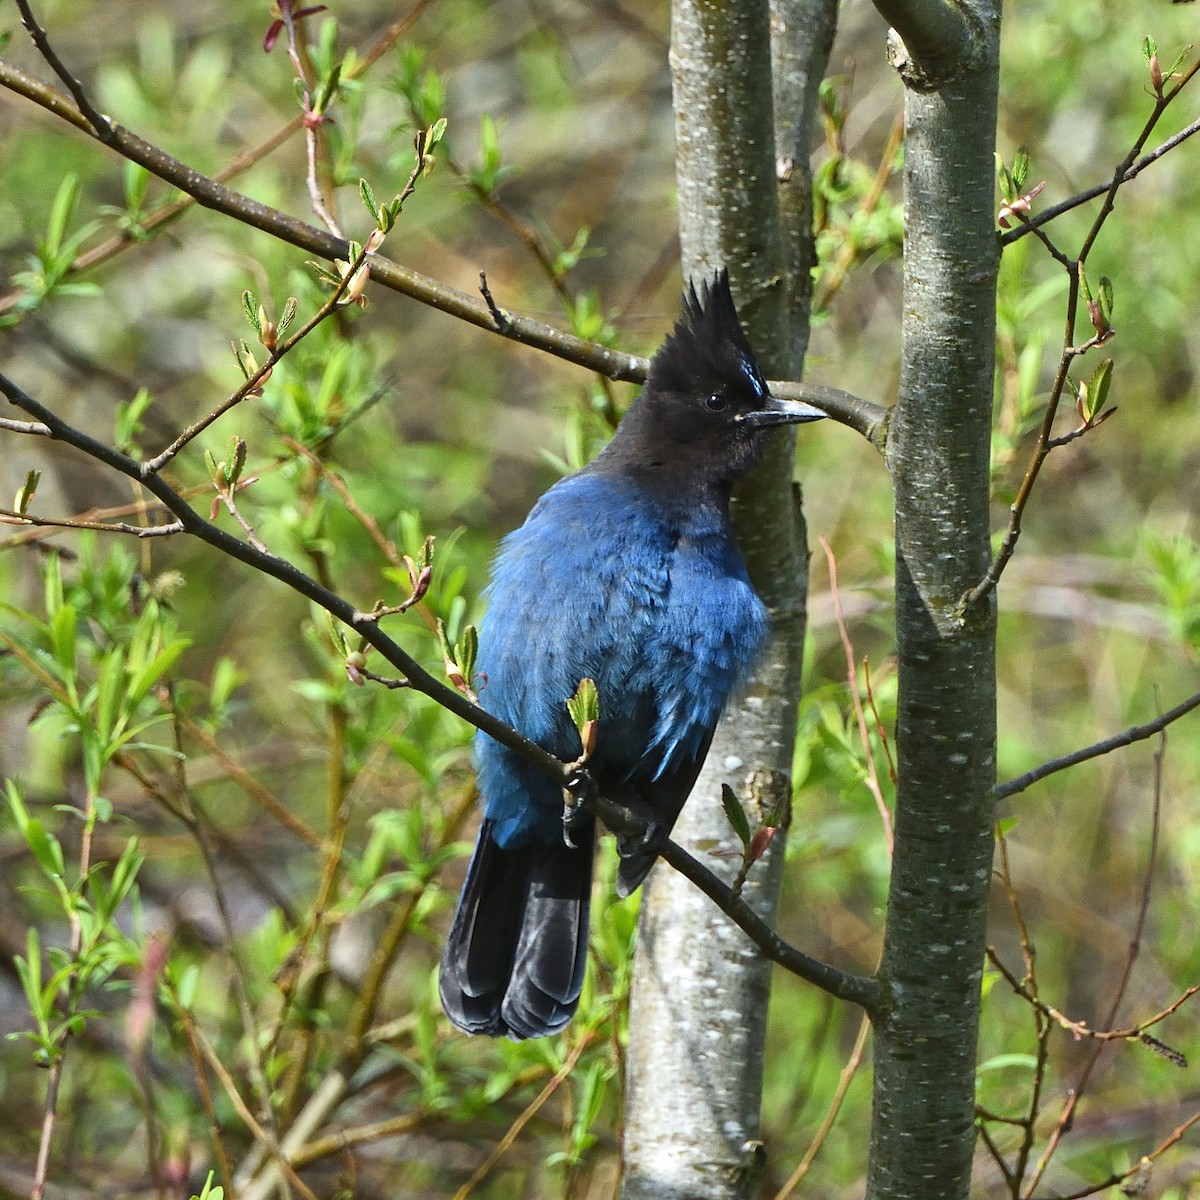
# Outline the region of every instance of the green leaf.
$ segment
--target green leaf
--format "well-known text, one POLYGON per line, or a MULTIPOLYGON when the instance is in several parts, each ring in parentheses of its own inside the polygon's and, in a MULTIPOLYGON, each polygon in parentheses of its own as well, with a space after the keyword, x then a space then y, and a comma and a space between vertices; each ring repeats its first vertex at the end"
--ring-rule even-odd
POLYGON ((26 842, 39 865, 47 876, 58 879, 65 878, 65 862, 61 846, 57 839, 46 831, 41 821, 35 818, 29 818, 22 832, 26 842))
POLYGON ((1011 178, 1015 194, 1019 197, 1024 191, 1029 168, 1029 155, 1025 149, 1021 148, 1016 153, 1011 171, 1011 178))
POLYGON ((95 692, 95 725, 101 737, 107 741, 111 738, 116 723, 123 682, 125 676, 126 656, 122 647, 114 647, 105 653, 98 677, 95 692))
POLYGON ((588 757, 594 752, 600 712, 600 704, 598 690, 593 679, 586 677, 580 681, 573 697, 567 700, 568 711, 579 735, 584 757, 588 757))
POLYGON ((61 254, 68 224, 77 206, 80 194, 80 185, 78 176, 69 172, 62 180, 56 192, 51 209, 44 246, 48 257, 56 258, 61 254))
POLYGON ((63 669, 67 678, 73 677, 76 667, 76 648, 77 614, 75 608, 71 605, 63 603, 52 616, 48 628, 52 651, 56 660, 63 669))
POLYGON ((293 322, 298 309, 298 302, 296 296, 289 296, 285 302, 283 309, 277 324, 278 335, 282 336, 293 322))
POLYGON ((365 178, 359 178, 359 191, 360 199, 378 228, 383 229, 383 224, 379 208, 376 202, 372 188, 365 178))
POLYGON ((1105 409, 1111 382, 1113 363, 1112 359, 1104 359, 1098 364, 1091 378, 1085 386, 1086 390, 1081 389, 1081 397, 1083 401, 1083 419, 1089 423, 1105 409))
POLYGON ((1032 1055, 1020 1053, 1005 1053, 996 1055, 979 1064, 977 1073, 981 1074, 987 1072, 1011 1068, 1018 1068, 1029 1070, 1036 1068, 1037 1064, 1036 1058, 1032 1055))
POLYGON ((172 669, 180 656, 191 644, 190 639, 181 638, 173 640, 165 645, 131 677, 128 688, 130 699, 135 702, 140 701, 163 675, 172 669))
POLYGON ((21 515, 25 515, 31 502, 36 494, 41 475, 40 471, 32 469, 27 472, 22 486, 17 493, 13 504, 14 510, 21 515))
POLYGON ((1148 35, 1143 38, 1142 45, 1142 52, 1144 57, 1148 63, 1158 52, 1158 48, 1154 39, 1148 35))
POLYGON ((63 589, 60 560, 57 552, 52 552, 47 562, 44 578, 45 608, 48 617, 53 618, 63 604, 63 589))
POLYGON ((586 723, 598 721, 600 715, 598 690, 593 679, 584 677, 580 682, 573 697, 567 700, 568 710, 577 729, 581 731, 586 723))
POLYGON ((478 635, 475 625, 469 624, 464 627, 462 636, 455 647, 454 658, 463 675, 465 681, 470 687, 475 671, 475 665, 478 649, 478 635))
POLYGON ((194 963, 185 968, 176 987, 176 993, 179 1004, 186 1012, 193 1008, 198 993, 200 978, 200 967, 194 963))
POLYGON ((43 1004, 42 969, 40 938, 36 926, 30 926, 27 931, 26 957, 15 956, 14 960, 31 1013, 41 1028, 46 1028, 48 1020, 48 1013, 43 1004))
POLYGON ((259 315, 260 305, 258 299, 248 288, 242 295, 242 304, 244 314, 248 322, 257 334, 261 336, 262 327, 259 315))
POLYGON ((727 784, 722 784, 722 805, 731 826, 744 847, 748 846, 752 835, 747 815, 738 798, 731 787, 727 784))

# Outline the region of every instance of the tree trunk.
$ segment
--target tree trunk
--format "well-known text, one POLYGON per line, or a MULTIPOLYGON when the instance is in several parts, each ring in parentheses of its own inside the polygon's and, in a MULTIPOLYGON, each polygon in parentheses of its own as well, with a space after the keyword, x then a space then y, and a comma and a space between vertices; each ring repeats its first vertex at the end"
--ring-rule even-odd
MULTIPOLYGON (((806 343, 812 253, 807 151, 816 91, 832 36, 833 0, 784 0, 778 7, 788 48, 775 56, 782 69, 776 100, 789 119, 777 151, 772 106, 771 15, 765 2, 730 5, 709 0, 676 0, 672 17, 672 62, 683 272, 696 278, 728 265, 740 312, 764 370, 770 377, 798 376, 806 343), (782 206, 797 223, 781 229, 776 157, 790 157, 798 169, 784 188, 782 206), (824 13, 829 34, 811 38, 809 13, 824 13)), ((758 1134, 770 967, 738 929, 684 878, 658 866, 645 885, 630 1016, 623 1191, 624 1200, 721 1200, 752 1195, 761 1157, 758 1134)), ((676 832, 680 840, 729 880, 737 872, 740 846, 722 810, 721 784, 731 784, 753 817, 788 797, 804 632, 807 555, 802 516, 792 494, 793 434, 775 438, 765 462, 735 500, 734 519, 752 577, 773 616, 773 636, 741 698, 728 709, 676 832)), ((783 865, 783 834, 751 873, 744 896, 767 921, 773 921, 783 865)))
POLYGON ((874 1104, 868 1183, 870 1199, 963 1200, 968 1194, 974 1142, 974 1073, 993 835, 995 751, 995 616, 993 598, 964 613, 960 599, 981 578, 989 563, 989 448, 992 406, 997 244, 994 229, 994 137, 997 103, 999 4, 959 4, 958 54, 950 53, 939 25, 952 6, 881 2, 880 11, 902 27, 908 49, 895 44, 893 58, 906 78, 905 253, 903 352, 899 402, 891 423, 887 456, 895 487, 899 701, 897 727, 898 787, 893 870, 880 975, 891 999, 875 1026, 874 1104))

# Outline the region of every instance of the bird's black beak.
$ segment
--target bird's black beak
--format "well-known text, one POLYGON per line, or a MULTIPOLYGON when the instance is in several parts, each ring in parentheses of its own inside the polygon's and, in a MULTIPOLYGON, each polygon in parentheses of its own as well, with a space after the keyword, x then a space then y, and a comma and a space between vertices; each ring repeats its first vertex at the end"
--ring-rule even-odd
POLYGON ((788 424, 805 423, 825 418, 827 414, 821 410, 804 402, 780 399, 773 396, 768 396, 762 408, 739 415, 738 420, 755 428, 762 428, 788 424))

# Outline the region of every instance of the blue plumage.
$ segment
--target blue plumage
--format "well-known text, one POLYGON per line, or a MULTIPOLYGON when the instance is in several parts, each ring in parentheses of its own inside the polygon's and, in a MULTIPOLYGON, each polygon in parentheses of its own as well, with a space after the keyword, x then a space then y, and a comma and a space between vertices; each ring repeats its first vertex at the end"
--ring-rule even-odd
MULTIPOLYGON (((537 504, 524 525, 506 539, 496 562, 487 615, 481 625, 478 663, 480 704, 565 760, 577 758, 581 746, 564 704, 585 676, 596 680, 601 712, 593 772, 648 783, 696 765, 730 692, 749 669, 766 629, 766 613, 749 580, 743 560, 723 512, 671 506, 643 480, 586 470, 555 485, 537 504), (513 629, 529 630, 529 639, 512 637, 513 629)), ((500 847, 515 850, 529 841, 561 838, 562 791, 513 752, 482 733, 475 740, 480 789, 500 847)))
MULTIPOLYGON (((760 457, 767 428, 820 417, 819 410, 772 399, 738 320, 724 271, 702 289, 685 295, 683 316, 652 362, 647 385, 600 456, 580 472, 559 482, 540 499, 521 528, 505 539, 495 564, 479 645, 477 686, 482 706, 567 762, 582 750, 565 705, 584 677, 596 681, 600 700, 599 734, 588 768, 600 792, 670 831, 700 770, 723 707, 750 668, 768 630, 767 612, 753 590, 727 514, 731 487, 760 457)), ((444 1010, 466 1032, 523 1038, 555 1032, 568 1022, 578 1002, 585 964, 594 833, 591 817, 583 816, 564 839, 562 790, 515 753, 482 733, 474 744, 485 817, 442 959, 440 989, 444 1010)), ((618 893, 626 895, 640 884, 655 861, 652 849, 625 848, 618 874, 618 893)))

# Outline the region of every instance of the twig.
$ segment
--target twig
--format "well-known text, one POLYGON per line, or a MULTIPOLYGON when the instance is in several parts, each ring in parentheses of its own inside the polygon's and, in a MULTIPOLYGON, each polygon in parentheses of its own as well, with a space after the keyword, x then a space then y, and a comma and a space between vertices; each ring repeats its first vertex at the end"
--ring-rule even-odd
POLYGON ((18 526, 91 530, 129 535, 143 539, 168 536, 184 532, 182 523, 178 521, 156 526, 140 526, 121 522, 109 523, 73 518, 42 518, 0 507, 0 523, 18 526))
MULTIPOLYGON (((1023 224, 1001 234, 1000 243, 1007 246, 1071 210, 1106 194, 1112 186, 1112 180, 1093 186, 1078 194, 1025 218, 1023 224)), ((1130 182, 1155 161, 1200 131, 1200 119, 1197 119, 1139 159, 1125 171, 1121 178, 1121 184, 1130 182)))
POLYGON ((277 10, 286 34, 287 50, 299 87, 301 104, 303 111, 302 123, 305 134, 307 167, 306 182, 313 211, 329 231, 339 238, 345 237, 327 200, 318 177, 318 163, 320 147, 319 129, 325 118, 324 113, 314 111, 311 80, 307 56, 302 50, 293 2, 278 4, 277 10))
MULTIPOLYGON (((1101 207, 1084 238, 1076 258, 1072 260, 1058 251, 1042 233, 1038 233, 1054 256, 1066 269, 1069 280, 1063 346, 1056 375, 1044 413, 1035 448, 1016 496, 1009 509, 1009 523, 1000 547, 982 579, 962 596, 959 607, 964 611, 986 599, 995 588, 1014 552, 1022 532, 1022 519, 1045 460, 1055 447, 1073 439, 1053 439, 1053 426, 1064 391, 1069 380, 1069 367, 1082 349, 1075 346, 1075 327, 1084 268, 1087 258, 1115 205, 1116 196, 1128 170, 1137 160, 1146 142, 1165 110, 1200 69, 1199 59, 1170 91, 1158 95, 1152 111, 1130 149, 1115 171, 1106 189, 1101 207)), ((1085 422, 1085 431, 1098 427, 1099 421, 1085 422)), ((1090 342, 1087 348, 1100 342, 1100 337, 1090 342)))
POLYGON ((1020 793, 1036 782, 1058 772, 1160 733, 1177 720, 1200 707, 1200 691, 1152 721, 1128 729, 1109 738, 1063 756, 1049 761, 1013 780, 996 786, 995 793, 998 798, 1005 798, 1020 793))
POLYGON ((22 434, 42 436, 52 436, 48 427, 39 422, 26 422, 13 420, 5 418, 0 418, 0 430, 22 434))
MULTIPOLYGON (((161 205, 145 215, 138 223, 137 230, 123 230, 79 255, 70 266, 69 276, 77 275, 144 241, 144 235, 175 220, 196 204, 196 199, 188 194, 161 205)), ((345 80, 358 79, 386 53, 433 0, 417 0, 408 11, 389 26, 368 49, 355 56, 352 67, 343 74, 345 80)), ((284 144, 302 128, 302 118, 298 115, 255 146, 238 154, 212 177, 219 183, 228 182, 259 162, 284 144)), ((0 298, 0 315, 7 313, 15 306, 22 293, 14 291, 0 298)))
POLYGON ((208 1125, 209 1140, 227 1196, 233 1196, 233 1172, 226 1148, 220 1120, 217 1114, 205 1066, 205 1061, 192 1011, 181 1003, 174 981, 168 971, 164 976, 164 987, 184 1034, 196 1081, 197 1088, 208 1125))
MULTIPOLYGON (((192 196, 197 203, 260 230, 281 241, 332 261, 348 258, 348 244, 329 233, 251 199, 184 164, 116 123, 107 144, 123 157, 145 167, 152 174, 192 196)), ((591 342, 528 317, 509 314, 509 326, 500 336, 546 352, 617 381, 644 383, 649 360, 591 342)), ((371 260, 371 279, 376 283, 408 296, 486 331, 498 332, 491 312, 484 301, 375 254, 371 260)), ((773 381, 768 386, 781 398, 806 400, 824 409, 830 416, 865 435, 876 446, 882 446, 890 409, 837 389, 802 383, 773 381)), ((9 63, 0 60, 0 85, 26 97, 84 132, 96 136, 84 118, 58 92, 9 63)))
POLYGON ((229 397, 204 417, 191 425, 175 438, 160 454, 141 464, 142 478, 156 474, 196 437, 223 415, 256 391, 282 359, 336 310, 356 274, 366 260, 367 252, 365 246, 348 265, 337 285, 308 322, 273 350, 266 361, 229 397))
POLYGON ((843 614, 838 586, 836 560, 828 541, 823 535, 818 539, 826 557, 834 612, 846 659, 848 688, 856 717, 860 739, 863 748, 866 774, 865 784, 873 796, 883 827, 889 858, 893 850, 893 834, 892 817, 883 794, 876 769, 866 718, 859 691, 856 657, 843 614))
POLYGON ((509 329, 511 323, 509 315, 497 305, 492 294, 484 271, 479 271, 479 290, 493 319, 497 331, 503 333, 509 329))
MULTIPOLYGON (((1159 731, 1160 743, 1155 755, 1155 769, 1152 814, 1151 842, 1143 884, 1140 905, 1123 971, 1107 1015, 1101 1024, 1107 1029, 1114 1024, 1140 950, 1141 940, 1148 911, 1153 871, 1156 862, 1161 810, 1162 759, 1165 752, 1166 737, 1165 728, 1159 731)), ((1030 1196, 1041 1180, 1063 1137, 1072 1124, 1076 1107, 1088 1084, 1106 1045, 1106 1039, 1097 1039, 1074 1088, 1070 1092, 1034 1171, 1025 1195, 1030 1196)))
POLYGON ((306 1200, 318 1200, 315 1194, 300 1178, 285 1156, 273 1135, 259 1123, 242 1098, 231 1075, 200 1030, 194 1027, 193 1032, 200 1051, 221 1084, 232 1106, 247 1129, 258 1142, 266 1147, 291 1185, 297 1189, 306 1200))
POLYGON ((34 16, 27 0, 16 0, 22 22, 39 52, 67 88, 76 102, 81 114, 85 117, 100 140, 107 141, 112 129, 112 123, 92 105, 82 85, 66 67, 53 49, 45 32, 34 16))
POLYGON ((1200 985, 1191 985, 1169 1006, 1136 1025, 1113 1029, 1093 1029, 1084 1021, 1070 1018, 1057 1008, 1043 1001, 1004 964, 993 947, 988 946, 986 953, 989 960, 1006 981, 1014 993, 1034 1007, 1037 1011, 1078 1040, 1088 1039, 1103 1042, 1140 1040, 1145 1032, 1175 1013, 1190 999, 1200 992, 1200 985))
POLYGON ((800 1162, 793 1173, 775 1195, 774 1200, 787 1200, 805 1177, 833 1129, 850 1085, 862 1062, 867 1039, 871 1026, 870 1017, 864 1014, 861 1019, 855 1042, 850 1055, 840 1074, 838 1083, 822 1122, 800 1162))
POLYGON ((324 850, 324 840, 295 815, 288 806, 281 801, 226 752, 217 740, 199 725, 180 712, 178 716, 187 735, 204 747, 205 751, 213 756, 230 779, 241 787, 257 804, 309 846, 318 851, 324 850))
POLYGON ((484 1180, 498 1162, 511 1147, 526 1125, 553 1095, 562 1083, 568 1077, 585 1050, 595 1038, 595 1031, 589 1031, 581 1037, 559 1069, 550 1079, 535 1098, 518 1116, 484 1161, 454 1194, 452 1200, 466 1200, 475 1187, 484 1180))

